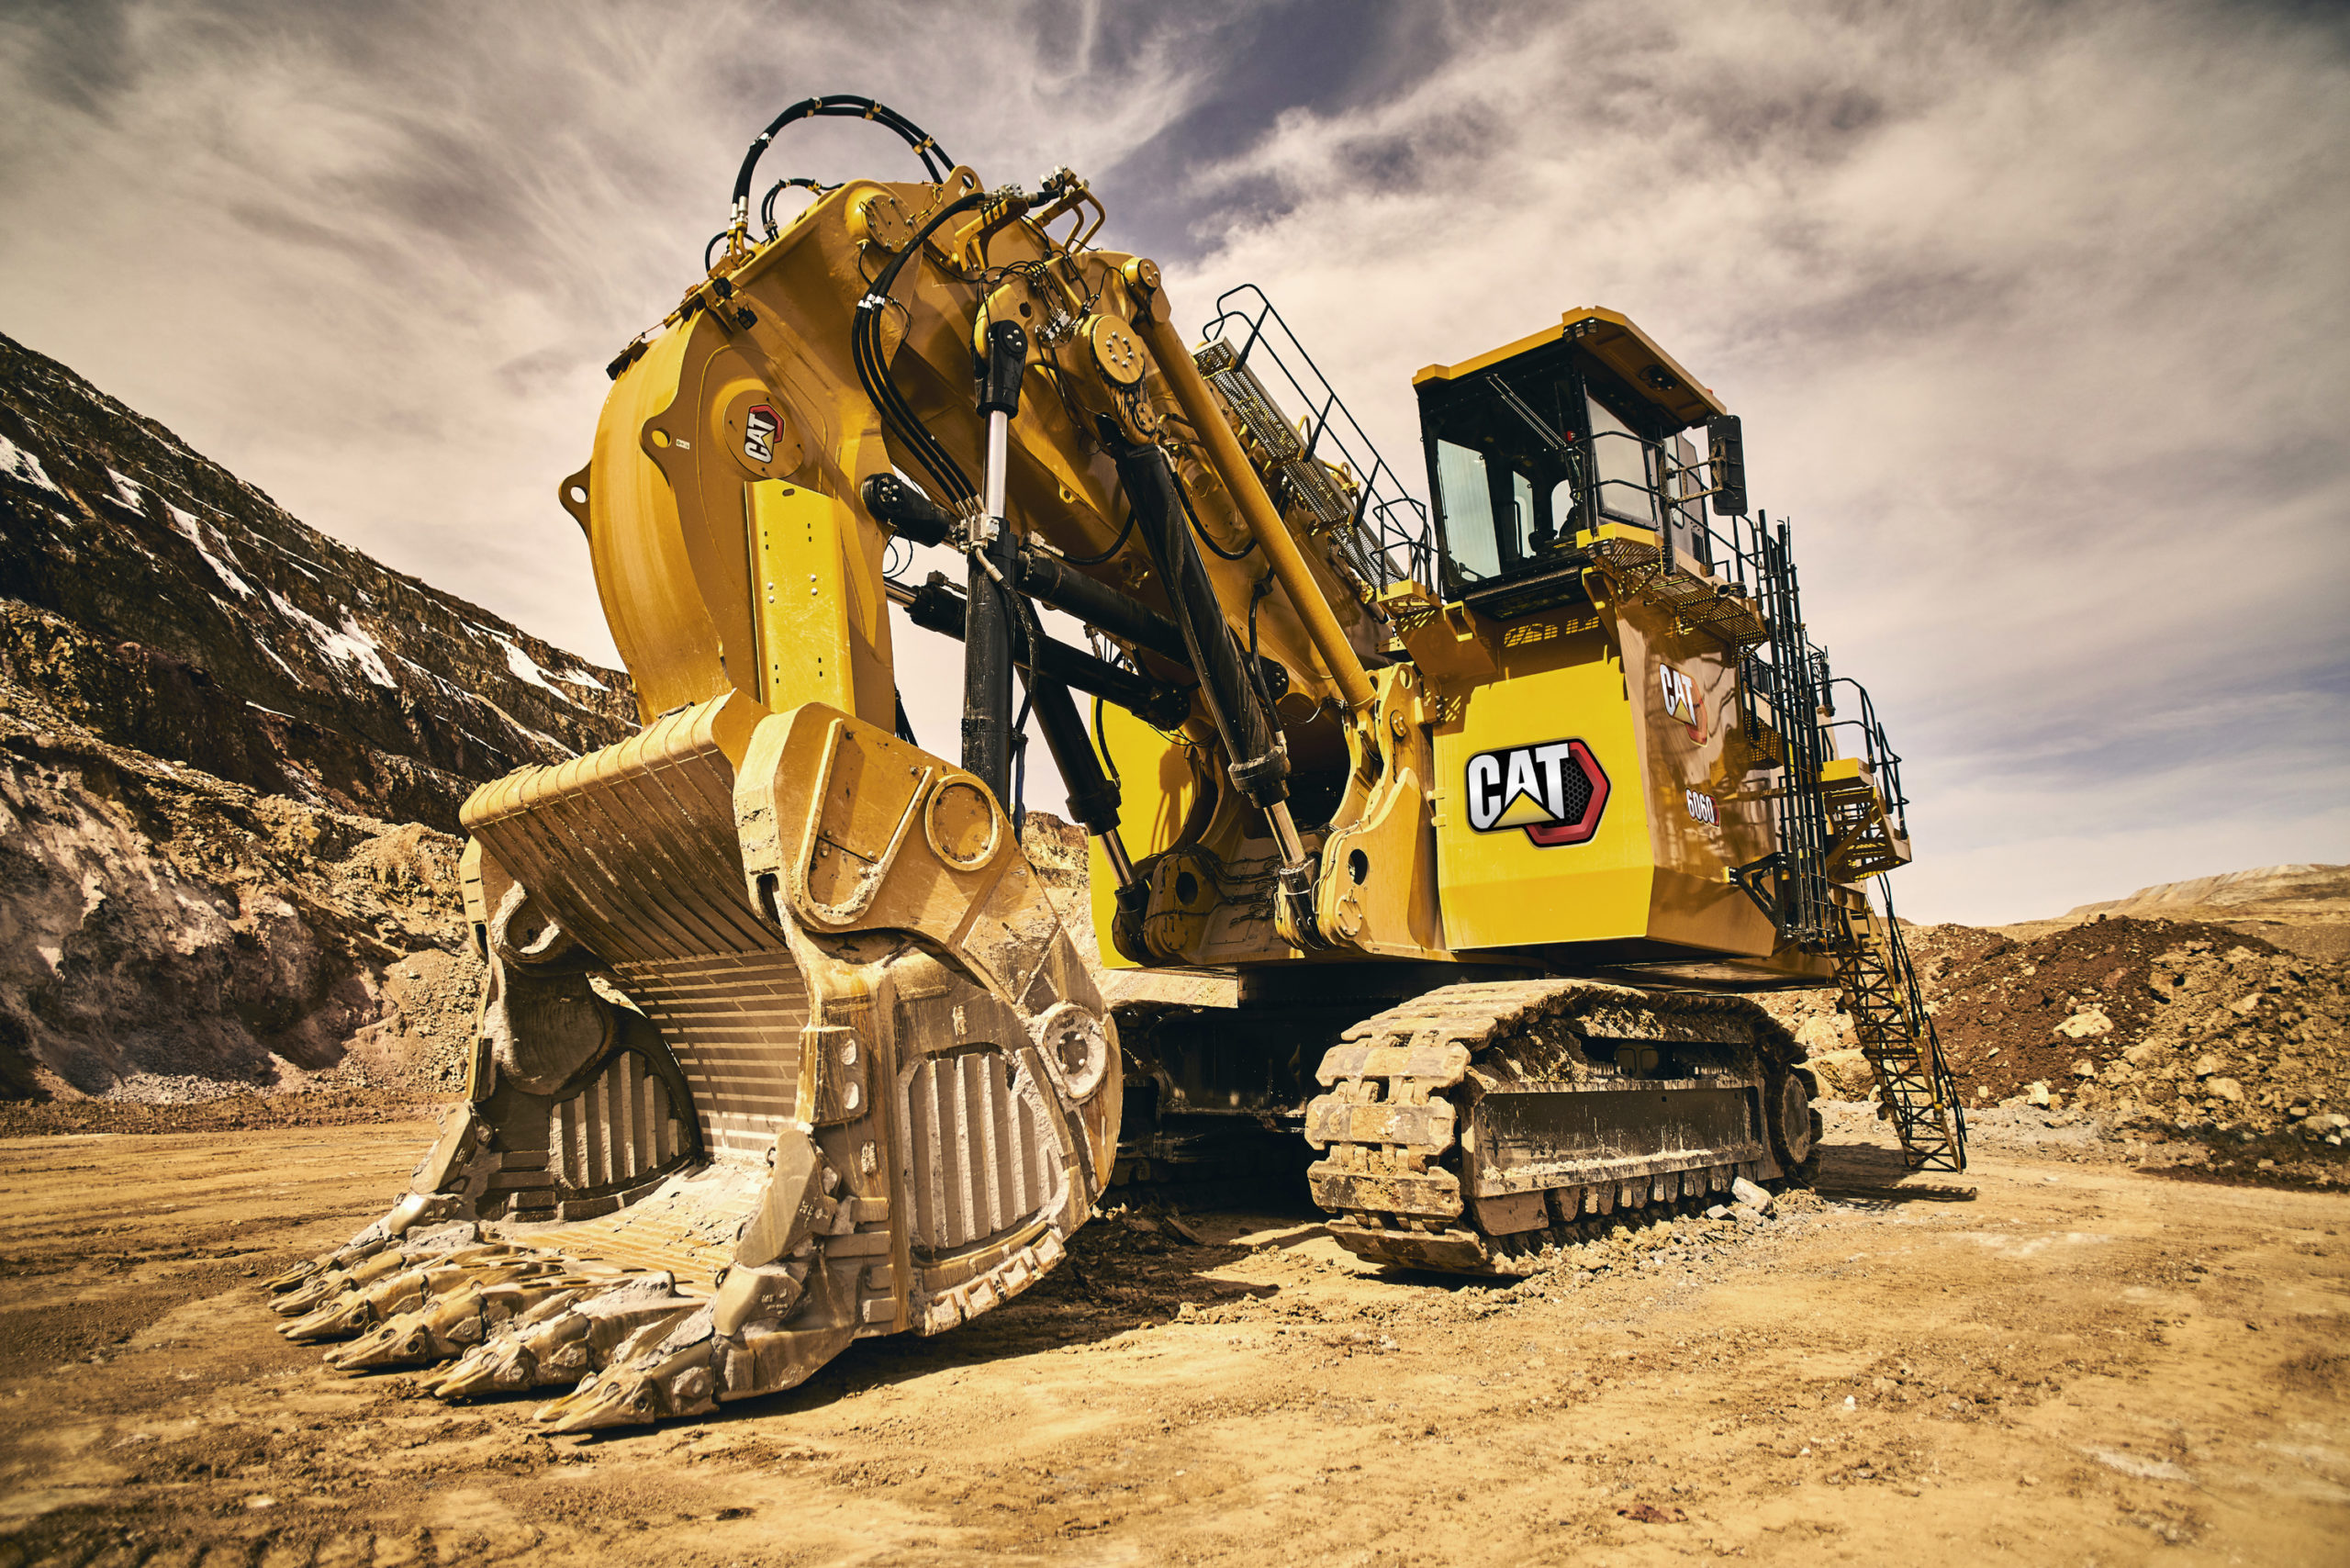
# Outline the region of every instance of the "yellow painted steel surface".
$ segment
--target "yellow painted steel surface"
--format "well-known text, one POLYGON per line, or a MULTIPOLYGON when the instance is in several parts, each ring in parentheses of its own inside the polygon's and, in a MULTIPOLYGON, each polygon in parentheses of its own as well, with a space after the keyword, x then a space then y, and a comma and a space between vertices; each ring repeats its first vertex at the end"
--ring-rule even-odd
POLYGON ((1448 935, 1458 951, 1645 936, 1656 868, 1637 728, 1626 695, 1624 673, 1596 626, 1522 648, 1501 679, 1475 687, 1465 695, 1459 718, 1437 727, 1435 755, 1441 795, 1437 816, 1437 861, 1448 935), (1526 830, 1573 825, 1552 814, 1551 802, 1510 789, 1510 753, 1525 757, 1524 784, 1539 793, 1550 783, 1538 747, 1580 741, 1606 784, 1590 835, 1570 844, 1541 845, 1526 830), (1505 800, 1496 819, 1480 829, 1473 816, 1469 772, 1472 759, 1495 754, 1505 800))
POLYGON ((856 712, 854 648, 883 640, 875 628, 884 621, 881 606, 867 599, 871 585, 850 565, 859 532, 855 513, 837 498, 780 481, 762 479, 747 486, 762 699, 772 708, 789 708, 812 701, 856 712))
MULTIPOLYGON (((1447 931, 1455 950, 1645 939, 1709 954, 1760 959, 1773 952, 1774 932, 1759 910, 1728 879, 1729 868, 1760 859, 1774 844, 1769 810, 1738 724, 1731 661, 1721 643, 1681 629, 1645 604, 1615 605, 1604 600, 1489 629, 1494 676, 1460 687, 1459 715, 1437 729, 1438 878, 1447 931), (1494 823, 1481 830, 1472 809, 1470 767, 1478 756, 1520 751, 1581 740, 1606 784, 1605 803, 1587 838, 1556 830, 1548 802, 1514 791, 1494 823)), ((1528 757, 1539 783, 1549 785, 1546 758, 1528 757)))

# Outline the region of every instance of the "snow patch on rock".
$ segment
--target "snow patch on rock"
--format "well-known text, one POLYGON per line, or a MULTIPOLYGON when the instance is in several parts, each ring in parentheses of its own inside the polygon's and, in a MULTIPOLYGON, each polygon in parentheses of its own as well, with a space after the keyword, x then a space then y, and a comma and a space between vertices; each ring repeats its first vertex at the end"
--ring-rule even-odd
POLYGON ((165 500, 164 509, 173 527, 192 543, 207 566, 224 585, 242 598, 251 598, 254 589, 220 557, 215 554, 206 543, 200 519, 165 500))
POLYGON ((4 435, 0 435, 0 474, 4 474, 62 498, 65 493, 48 476, 37 457, 16 445, 4 435))
POLYGON ((494 632, 489 633, 503 648, 508 668, 519 678, 543 690, 572 706, 579 705, 573 695, 559 689, 553 681, 559 680, 574 686, 585 685, 599 690, 610 689, 591 677, 551 671, 541 666, 511 639, 494 632))
POLYGON ((304 629, 329 660, 356 666, 370 683, 387 689, 398 690, 398 685, 381 655, 381 647, 375 639, 345 612, 342 629, 332 629, 271 589, 267 596, 280 612, 304 629))

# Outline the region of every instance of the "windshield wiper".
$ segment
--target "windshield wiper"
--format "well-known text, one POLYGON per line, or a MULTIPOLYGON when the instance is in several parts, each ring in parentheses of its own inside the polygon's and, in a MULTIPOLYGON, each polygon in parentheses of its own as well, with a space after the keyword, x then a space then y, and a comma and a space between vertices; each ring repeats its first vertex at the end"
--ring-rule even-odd
POLYGON ((1570 454, 1574 449, 1573 444, 1550 425, 1529 406, 1495 372, 1488 372, 1483 379, 1491 384, 1505 405, 1537 433, 1552 452, 1570 454))

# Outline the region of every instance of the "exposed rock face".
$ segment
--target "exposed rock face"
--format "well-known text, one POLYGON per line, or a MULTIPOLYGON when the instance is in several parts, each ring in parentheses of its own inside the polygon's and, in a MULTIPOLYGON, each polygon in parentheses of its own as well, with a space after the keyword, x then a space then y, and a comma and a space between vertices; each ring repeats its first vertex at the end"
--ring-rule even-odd
POLYGON ((462 916, 457 877, 460 841, 418 823, 396 825, 265 793, 106 744, 16 689, 0 714, 0 1095, 99 1095, 151 1103, 201 1099, 234 1091, 329 1085, 419 1090, 446 1083, 465 1040, 480 971, 462 916))
POLYGON ((394 573, 292 519, 264 496, 61 366, 0 337, 0 1096, 84 1094, 166 1103, 242 1089, 455 1087, 480 975, 457 895, 457 809, 475 786, 527 764, 555 762, 624 737, 638 717, 625 676, 586 664, 474 606, 394 573))
POLYGON ((454 833, 457 809, 474 786, 530 763, 553 762, 621 738, 639 718, 626 676, 586 664, 477 608, 391 571, 291 518, 265 496, 60 365, 0 336, 0 677, 45 693, 59 711, 106 740, 271 793, 392 821, 415 821, 454 833))

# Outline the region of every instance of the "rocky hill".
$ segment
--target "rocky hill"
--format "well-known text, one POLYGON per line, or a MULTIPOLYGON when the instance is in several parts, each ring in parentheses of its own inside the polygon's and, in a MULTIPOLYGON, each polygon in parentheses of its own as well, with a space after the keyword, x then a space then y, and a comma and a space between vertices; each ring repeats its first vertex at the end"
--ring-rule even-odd
POLYGON ((457 808, 474 785, 526 764, 573 756, 625 734, 639 718, 625 675, 588 665, 473 605, 390 570, 289 516, 265 495, 59 364, 0 336, 0 678, 43 693, 59 712, 110 743, 311 804, 455 832, 457 808))
POLYGON ((456 900, 457 809, 473 787, 525 764, 554 762, 623 737, 638 717, 625 676, 588 664, 468 603, 396 573, 290 517, 266 496, 59 364, 0 337, 0 1097, 173 1103, 242 1090, 448 1086, 467 1033, 477 974, 456 900))
POLYGON ((2115 916, 2221 924, 2238 935, 2254 936, 2294 953, 2337 961, 2350 960, 2350 866, 2301 863, 2258 868, 2140 889, 2125 898, 2079 906, 2054 920, 2003 928, 2008 935, 2025 941, 2064 927, 2115 916))

